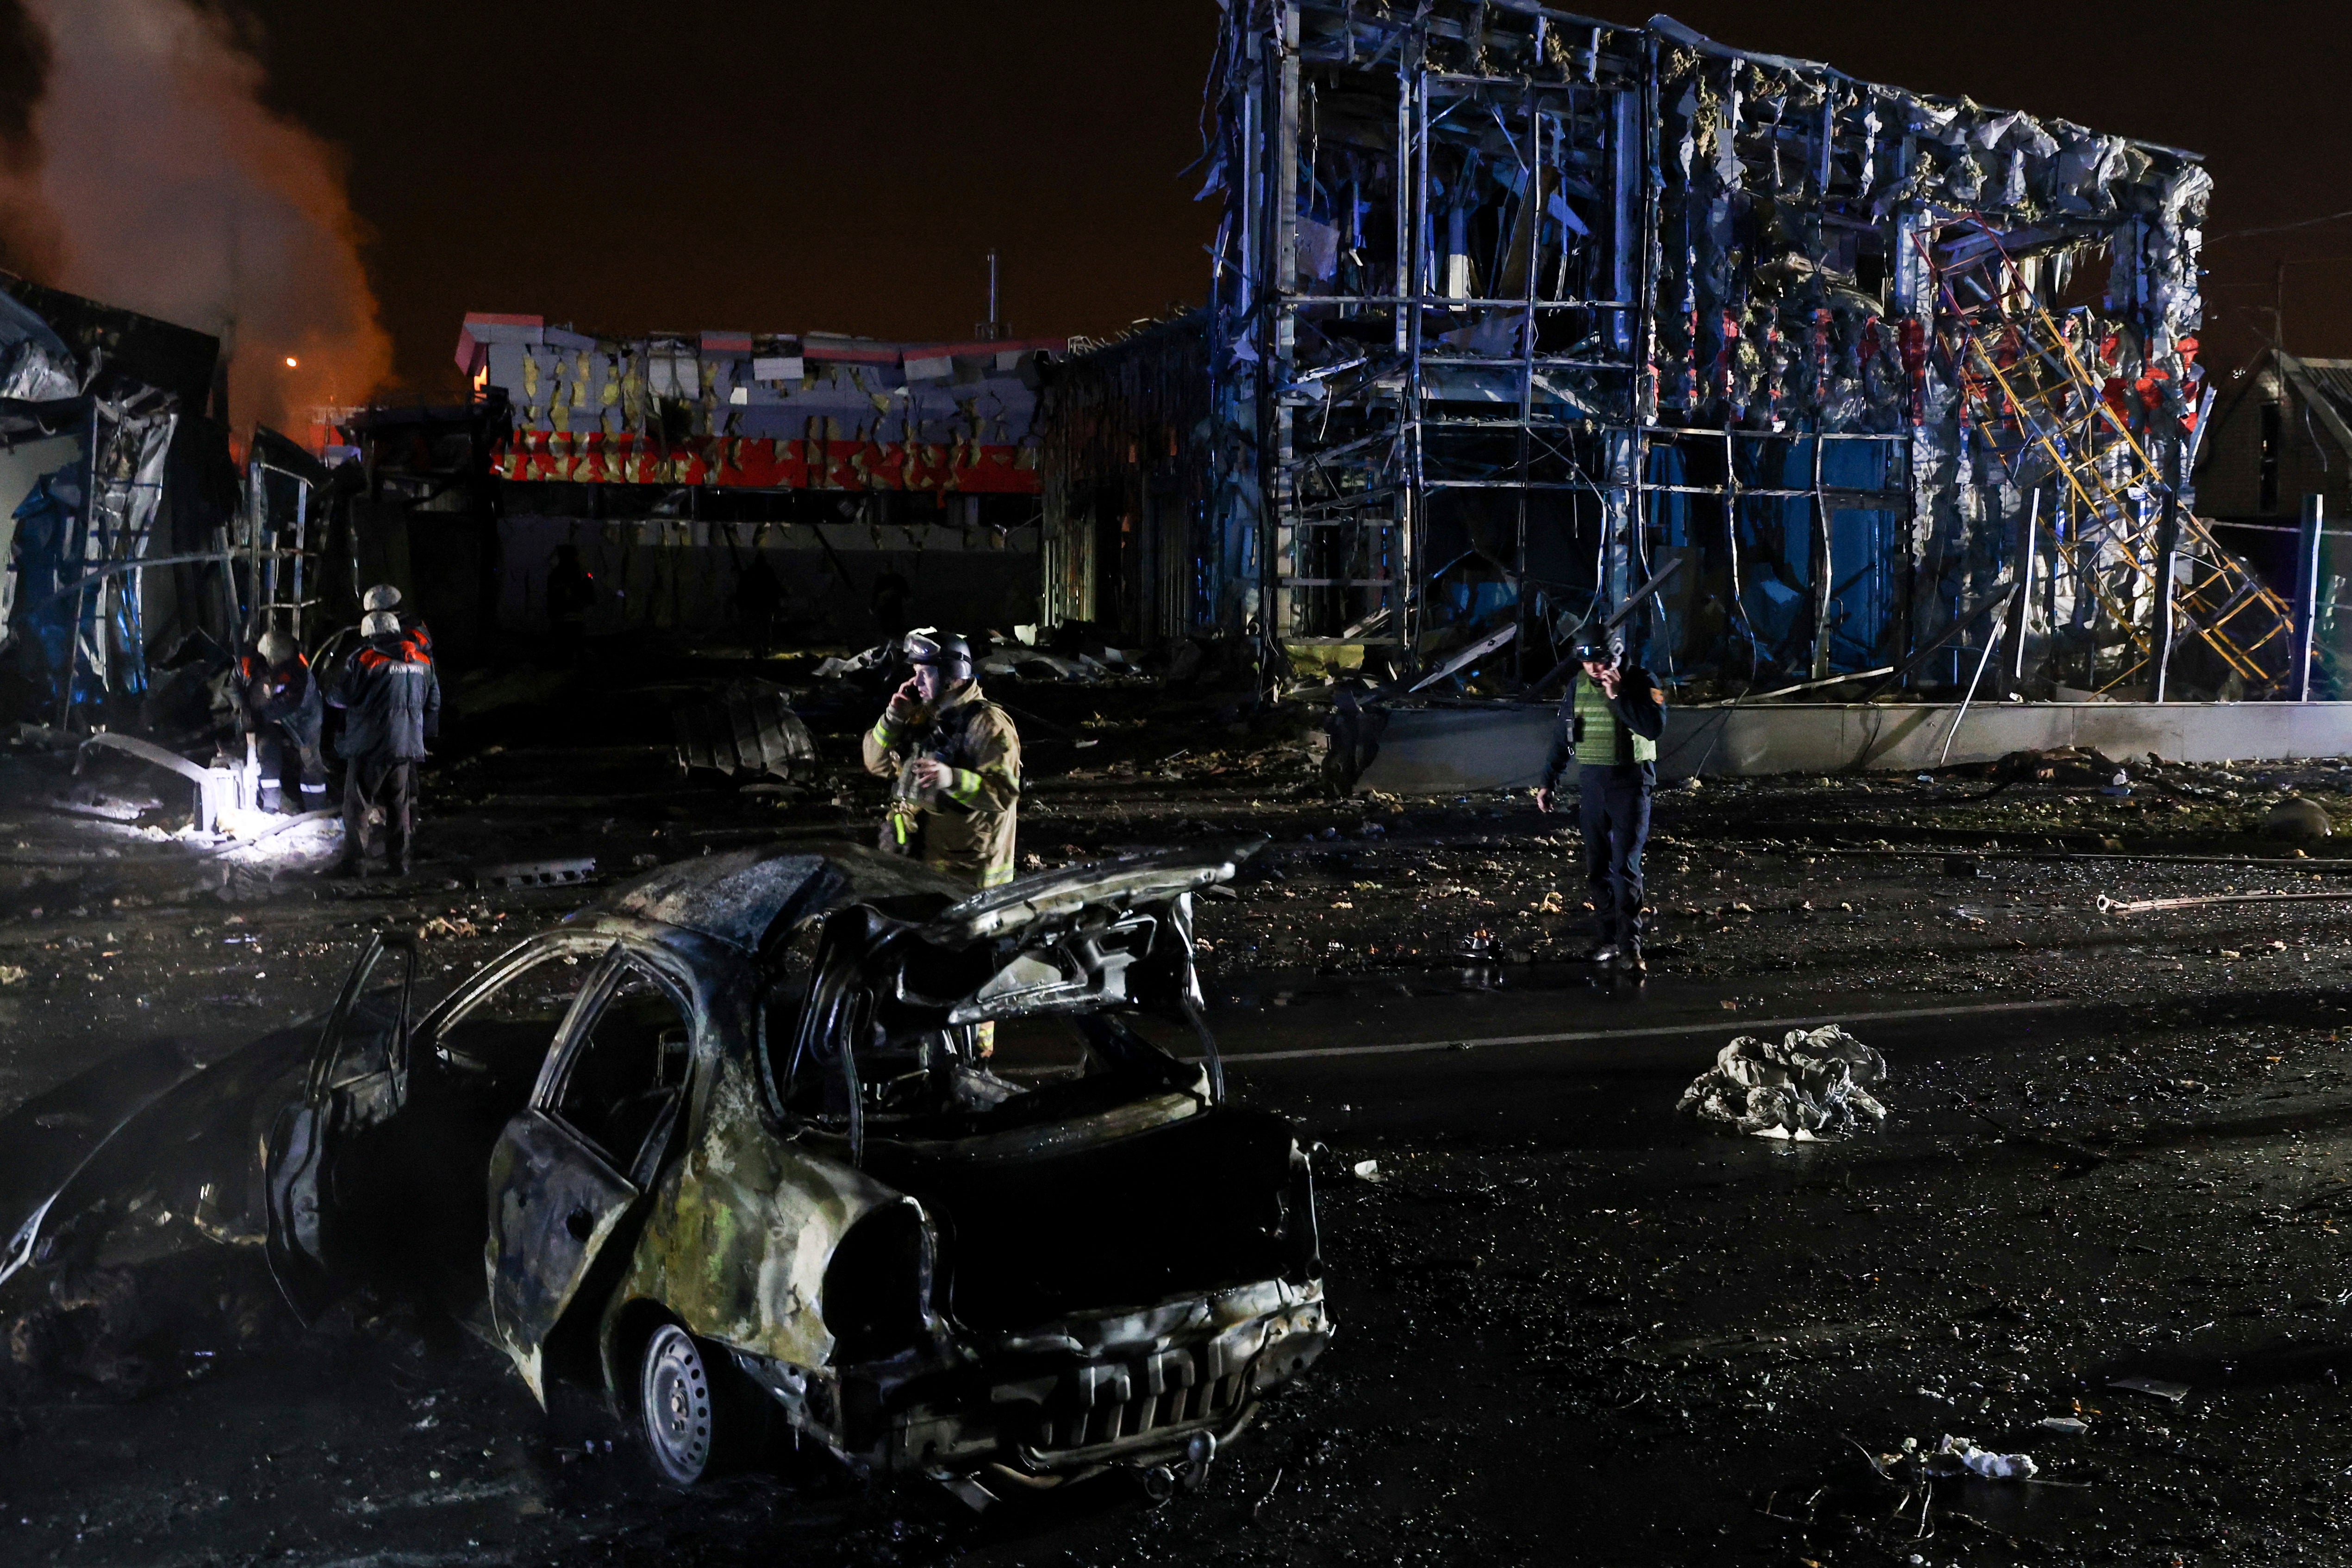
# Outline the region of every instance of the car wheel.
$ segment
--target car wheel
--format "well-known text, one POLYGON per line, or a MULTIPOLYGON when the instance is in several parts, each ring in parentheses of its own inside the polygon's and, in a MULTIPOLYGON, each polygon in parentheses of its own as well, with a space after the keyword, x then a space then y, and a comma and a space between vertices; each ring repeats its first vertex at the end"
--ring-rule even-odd
POLYGON ((640 1362, 638 1410, 640 1429, 651 1464, 661 1479, 680 1489, 693 1486, 713 1471, 720 1424, 718 1401, 702 1349, 689 1334, 675 1323, 664 1323, 647 1339, 640 1362))

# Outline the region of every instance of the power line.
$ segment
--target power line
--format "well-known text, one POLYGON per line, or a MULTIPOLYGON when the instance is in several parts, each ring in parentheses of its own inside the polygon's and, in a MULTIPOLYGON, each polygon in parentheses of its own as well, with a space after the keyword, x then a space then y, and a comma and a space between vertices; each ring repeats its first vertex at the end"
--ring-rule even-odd
MULTIPOLYGON (((2256 279, 2218 283, 2205 283, 2200 286, 2200 292, 2210 293, 2221 289, 2239 288, 2272 288, 2275 286, 2272 281, 2256 279)), ((2352 262, 2352 253, 2335 256, 2313 258, 2287 258, 2283 264, 2290 266, 2301 266, 2352 262)))
POLYGON ((2207 243, 2214 243, 2223 240, 2285 232, 2352 218, 2352 208, 2347 210, 2320 216, 2277 225, 2242 229, 2209 237, 2207 243))

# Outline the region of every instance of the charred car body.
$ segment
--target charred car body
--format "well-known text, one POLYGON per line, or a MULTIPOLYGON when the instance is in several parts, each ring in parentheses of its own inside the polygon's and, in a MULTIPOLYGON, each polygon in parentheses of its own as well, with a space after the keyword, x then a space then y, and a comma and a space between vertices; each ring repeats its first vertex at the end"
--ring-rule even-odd
POLYGON ((508 952, 412 1017, 415 950, 373 942, 322 1026, 272 1035, 203 1072, 142 1055, 28 1103, 0 1124, 47 1141, 0 1190, 13 1208, 0 1277, 153 1254, 173 1238, 260 1242, 286 1298, 306 1317, 369 1279, 425 1291, 507 1352, 536 1395, 567 1374, 602 1384, 667 1480, 689 1484, 774 1425, 863 1467, 931 1474, 972 1500, 1129 1465, 1158 1487, 1194 1480, 1265 1391, 1311 1363, 1328 1342, 1309 1168, 1283 1119, 1227 1105, 1192 967, 1192 893, 1232 876, 1252 843, 1143 855, 1030 878, 978 895, 907 861, 851 848, 739 851, 661 869, 508 952), (1138 1032, 1146 1011, 1186 1025, 1202 1058, 1188 1061, 1138 1032), (1002 1078, 975 1051, 981 1025, 1000 1030, 1002 1078), (109 1088, 130 1105, 89 1115, 109 1088))

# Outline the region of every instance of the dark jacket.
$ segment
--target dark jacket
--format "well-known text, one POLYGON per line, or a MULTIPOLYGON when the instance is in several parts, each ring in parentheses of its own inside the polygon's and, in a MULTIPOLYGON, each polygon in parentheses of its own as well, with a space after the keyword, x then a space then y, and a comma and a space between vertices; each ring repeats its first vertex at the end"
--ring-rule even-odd
POLYGON ((377 758, 415 759, 426 756, 425 742, 437 735, 440 701, 439 683, 432 664, 415 659, 402 635, 375 637, 352 655, 328 701, 348 712, 338 751, 346 759, 377 758))
POLYGON ((433 641, 428 628, 423 621, 412 616, 403 615, 399 617, 402 627, 401 638, 407 650, 407 657, 412 662, 433 663, 433 641))
MULTIPOLYGON (((1653 676, 1638 665, 1629 663, 1622 667, 1617 696, 1610 704, 1617 718, 1632 733, 1655 742, 1663 734, 1665 712, 1663 691, 1653 676)), ((1559 708, 1552 747, 1543 777, 1542 787, 1554 790, 1574 760, 1576 701, 1579 684, 1585 679, 1580 670, 1571 680, 1559 708)), ((1649 776, 1654 776, 1654 764, 1638 763, 1649 776)))
POLYGON ((298 657, 290 665, 279 668, 263 667, 257 656, 245 661, 240 672, 245 679, 243 705, 247 727, 257 731, 268 724, 278 724, 306 756, 319 750, 323 717, 323 702, 317 680, 306 661, 298 657))

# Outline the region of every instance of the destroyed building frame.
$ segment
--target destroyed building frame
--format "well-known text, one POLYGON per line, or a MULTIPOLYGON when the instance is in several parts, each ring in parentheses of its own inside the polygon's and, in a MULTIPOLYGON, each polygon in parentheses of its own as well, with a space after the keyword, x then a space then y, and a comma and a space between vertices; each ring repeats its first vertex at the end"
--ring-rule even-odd
POLYGON ((1664 16, 1627 26, 1518 0, 1231 0, 1210 78, 1206 194, 1223 196, 1209 322, 1216 489, 1204 540, 1219 623, 1307 663, 1359 647, 1409 668, 1502 633, 1481 690, 1513 690, 1551 669, 1562 629, 1685 563, 1629 626, 1660 672, 1688 691, 1737 695, 1800 686, 1850 700, 1864 679, 1948 690, 1981 680, 2022 695, 2281 695, 2290 690, 2297 614, 2198 521, 2189 483, 2208 395, 2196 356, 2199 244, 2210 179, 2194 154, 2034 116, 1859 81, 1824 65, 1723 47, 1664 16))

